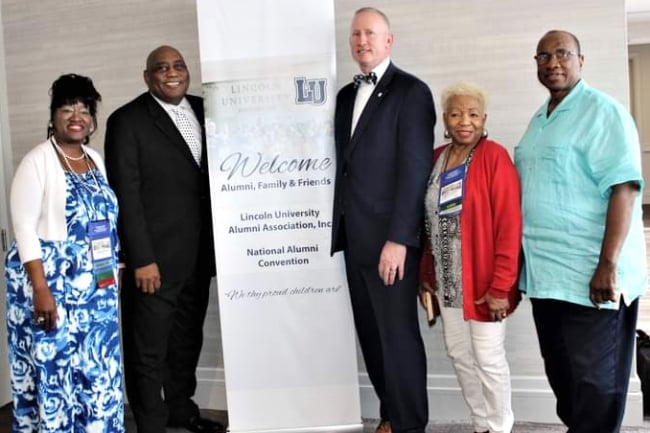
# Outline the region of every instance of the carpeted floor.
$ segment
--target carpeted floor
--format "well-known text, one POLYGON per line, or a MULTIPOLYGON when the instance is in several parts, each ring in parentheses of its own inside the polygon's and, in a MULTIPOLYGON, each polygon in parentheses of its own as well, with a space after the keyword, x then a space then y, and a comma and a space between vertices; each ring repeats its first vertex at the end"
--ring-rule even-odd
MULTIPOLYGON (((531 423, 516 423, 513 432, 518 433, 561 433, 567 430, 559 425, 555 425, 531 423)), ((432 421, 427 427, 427 433, 472 433, 472 429, 468 423, 450 423, 440 424, 432 421)), ((0 433, 11 433, 11 405, 0 407, 0 433)), ((207 410, 202 412, 203 416, 219 421, 223 423, 227 423, 227 412, 223 411, 207 410)), ((646 421, 645 426, 634 428, 622 428, 621 433, 650 433, 650 421, 646 421)), ((135 427, 132 415, 127 407, 125 414, 125 420, 127 429, 127 433, 136 433, 135 427)), ((364 424, 363 433, 373 433, 377 424, 377 420, 364 420, 364 424)), ((166 433, 186 433, 187 431, 183 429, 173 429, 169 428, 166 433)), ((325 430, 320 430, 320 433, 326 433, 325 430)))

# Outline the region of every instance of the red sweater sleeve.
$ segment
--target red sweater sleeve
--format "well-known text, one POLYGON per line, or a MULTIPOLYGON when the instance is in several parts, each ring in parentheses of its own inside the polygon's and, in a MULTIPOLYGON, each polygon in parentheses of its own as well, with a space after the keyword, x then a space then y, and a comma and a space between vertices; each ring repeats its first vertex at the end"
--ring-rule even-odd
POLYGON ((493 215, 494 248, 495 256, 493 276, 489 291, 492 296, 499 298, 506 298, 512 290, 516 290, 516 284, 518 276, 522 229, 522 220, 520 204, 520 183, 517 171, 505 149, 499 149, 495 154, 496 171, 492 180, 490 191, 493 215))
POLYGON ((419 279, 420 283, 428 282, 431 286, 431 287, 435 288, 435 275, 434 264, 430 240, 426 239, 424 243, 420 265, 419 279))

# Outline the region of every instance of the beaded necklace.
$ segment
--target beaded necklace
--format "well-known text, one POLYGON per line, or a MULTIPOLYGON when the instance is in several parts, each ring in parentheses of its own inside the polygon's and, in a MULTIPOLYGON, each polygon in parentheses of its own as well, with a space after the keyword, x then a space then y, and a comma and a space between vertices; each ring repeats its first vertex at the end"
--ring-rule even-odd
POLYGON ((63 157, 68 172, 70 172, 84 188, 88 190, 91 194, 101 190, 99 183, 90 165, 88 155, 82 147, 82 155, 79 157, 69 157, 57 143, 52 135, 50 141, 59 154, 63 157), (71 167, 69 160, 75 161, 79 161, 85 158, 86 165, 92 177, 94 185, 85 181, 84 178, 71 167))

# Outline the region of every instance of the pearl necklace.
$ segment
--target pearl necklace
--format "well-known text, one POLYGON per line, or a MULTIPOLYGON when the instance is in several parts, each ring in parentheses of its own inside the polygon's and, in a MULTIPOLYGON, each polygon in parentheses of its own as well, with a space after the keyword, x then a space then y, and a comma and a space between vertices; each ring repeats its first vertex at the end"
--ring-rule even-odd
POLYGON ((92 194, 96 193, 97 191, 101 191, 101 187, 92 169, 88 160, 86 152, 82 149, 83 153, 81 157, 76 158, 68 157, 56 142, 53 137, 50 137, 50 141, 58 152, 60 154, 64 157, 64 161, 66 165, 69 172, 75 177, 82 186, 92 194), (91 175, 94 183, 94 185, 85 182, 82 176, 73 169, 68 160, 78 161, 86 158, 86 164, 88 171, 91 175))
POLYGON ((57 150, 66 160, 75 161, 80 161, 86 158, 88 156, 87 155, 83 148, 81 148, 82 152, 81 156, 75 157, 69 156, 69 155, 65 153, 61 147, 55 141, 53 136, 51 136, 50 139, 51 143, 55 146, 57 150))

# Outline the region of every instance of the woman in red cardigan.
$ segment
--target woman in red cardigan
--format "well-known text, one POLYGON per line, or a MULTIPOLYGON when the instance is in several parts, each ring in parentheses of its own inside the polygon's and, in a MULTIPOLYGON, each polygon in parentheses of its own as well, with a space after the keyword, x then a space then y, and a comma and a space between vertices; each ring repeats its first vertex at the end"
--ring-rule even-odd
POLYGON ((455 369, 476 432, 511 432, 514 420, 511 404, 511 391, 509 369, 505 352, 506 318, 515 308, 520 298, 516 287, 521 243, 522 219, 520 209, 520 186, 517 173, 505 147, 487 138, 485 106, 486 98, 482 89, 473 83, 461 82, 446 89, 442 97, 445 134, 452 142, 434 151, 434 166, 425 200, 427 240, 421 264, 420 277, 422 302, 426 293, 436 294, 440 307, 446 347, 455 369))

